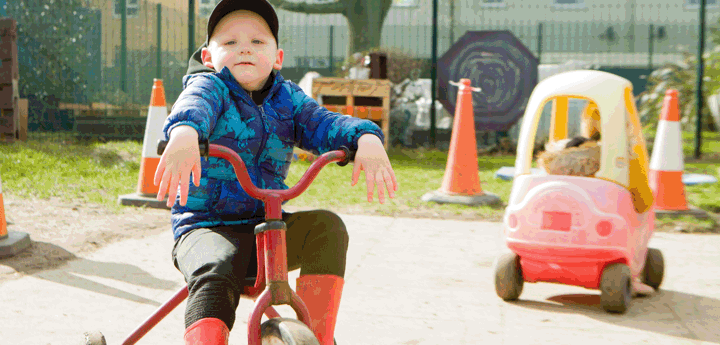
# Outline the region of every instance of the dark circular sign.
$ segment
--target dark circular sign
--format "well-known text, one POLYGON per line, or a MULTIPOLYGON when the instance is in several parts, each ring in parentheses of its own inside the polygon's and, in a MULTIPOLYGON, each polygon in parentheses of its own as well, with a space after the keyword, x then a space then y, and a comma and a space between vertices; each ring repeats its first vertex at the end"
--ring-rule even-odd
POLYGON ((450 114, 454 114, 457 100, 458 87, 450 84, 464 78, 471 79, 471 86, 481 88, 481 92, 473 92, 474 121, 477 130, 488 131, 507 131, 522 115, 538 78, 538 60, 510 31, 468 31, 438 60, 438 99, 450 114))

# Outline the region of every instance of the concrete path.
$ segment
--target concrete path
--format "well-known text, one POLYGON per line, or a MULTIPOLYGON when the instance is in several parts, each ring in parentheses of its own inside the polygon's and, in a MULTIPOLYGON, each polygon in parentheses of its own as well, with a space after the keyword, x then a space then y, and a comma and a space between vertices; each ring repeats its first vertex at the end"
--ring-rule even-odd
MULTIPOLYGON (((662 249, 666 263, 666 275, 660 292, 649 298, 635 299, 627 315, 606 314, 600 306, 599 291, 554 284, 526 284, 520 301, 508 304, 496 296, 493 283, 493 261, 505 248, 499 223, 412 219, 347 215, 345 219, 351 235, 346 283, 336 335, 339 345, 420 344, 656 344, 720 344, 720 236, 657 233, 650 245, 662 249)), ((185 283, 170 261, 172 240, 169 232, 161 235, 115 243, 54 270, 49 270, 0 284, 0 345, 38 345, 83 344, 83 331, 100 330, 111 344, 119 344, 128 334, 185 283)), ((182 344, 184 302, 137 344, 182 344)), ((246 344, 246 319, 252 307, 252 301, 242 300, 238 309, 238 317, 231 335, 231 344, 246 344)), ((294 315, 288 307, 278 309, 285 317, 294 315)), ((292 286, 298 272, 291 272, 292 286)))

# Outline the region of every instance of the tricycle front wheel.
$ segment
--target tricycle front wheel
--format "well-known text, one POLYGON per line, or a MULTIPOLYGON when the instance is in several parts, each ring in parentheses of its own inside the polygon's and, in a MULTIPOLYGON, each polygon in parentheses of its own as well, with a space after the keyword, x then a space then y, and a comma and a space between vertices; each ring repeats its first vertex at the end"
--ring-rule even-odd
POLYGON ((97 331, 92 331, 94 332, 85 332, 85 341, 84 345, 107 345, 107 343, 104 337, 101 332, 97 331))
POLYGON ((320 345, 312 330, 299 320, 287 318, 274 318, 264 322, 261 326, 261 337, 263 345, 320 345))

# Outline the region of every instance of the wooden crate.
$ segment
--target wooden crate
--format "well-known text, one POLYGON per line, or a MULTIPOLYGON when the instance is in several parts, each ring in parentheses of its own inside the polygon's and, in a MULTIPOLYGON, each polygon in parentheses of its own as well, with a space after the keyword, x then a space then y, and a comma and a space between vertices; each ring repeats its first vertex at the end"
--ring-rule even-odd
POLYGON ((12 143, 17 139, 18 133, 18 110, 16 106, 7 108, 3 109, 0 109, 0 142, 12 143))
POLYGON ((316 159, 315 155, 311 153, 296 147, 293 150, 293 156, 292 160, 295 161, 301 161, 312 162, 316 159))
POLYGON ((317 78, 313 80, 311 96, 329 110, 351 116, 370 120, 378 124, 382 130, 385 137, 385 148, 388 149, 390 140, 389 135, 390 94, 392 84, 389 80, 381 79, 365 79, 361 80, 338 78, 317 78))
POLYGON ((19 138, 19 120, 20 112, 18 103, 19 97, 19 77, 16 23, 14 19, 8 18, 0 18, 0 141, 7 142, 13 142, 19 138))
POLYGON ((28 128, 28 105, 29 107, 28 99, 18 99, 18 123, 17 140, 24 142, 28 141, 27 140, 28 128))

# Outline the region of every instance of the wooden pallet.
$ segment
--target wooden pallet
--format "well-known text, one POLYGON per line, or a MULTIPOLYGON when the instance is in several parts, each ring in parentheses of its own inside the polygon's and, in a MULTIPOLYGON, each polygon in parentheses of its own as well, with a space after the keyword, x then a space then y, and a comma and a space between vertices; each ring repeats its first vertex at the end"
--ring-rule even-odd
POLYGON ((317 78, 313 80, 311 96, 329 110, 354 117, 371 120, 379 125, 385 137, 385 148, 388 149, 390 140, 389 135, 390 94, 392 83, 385 79, 366 79, 362 80, 338 78, 317 78))

